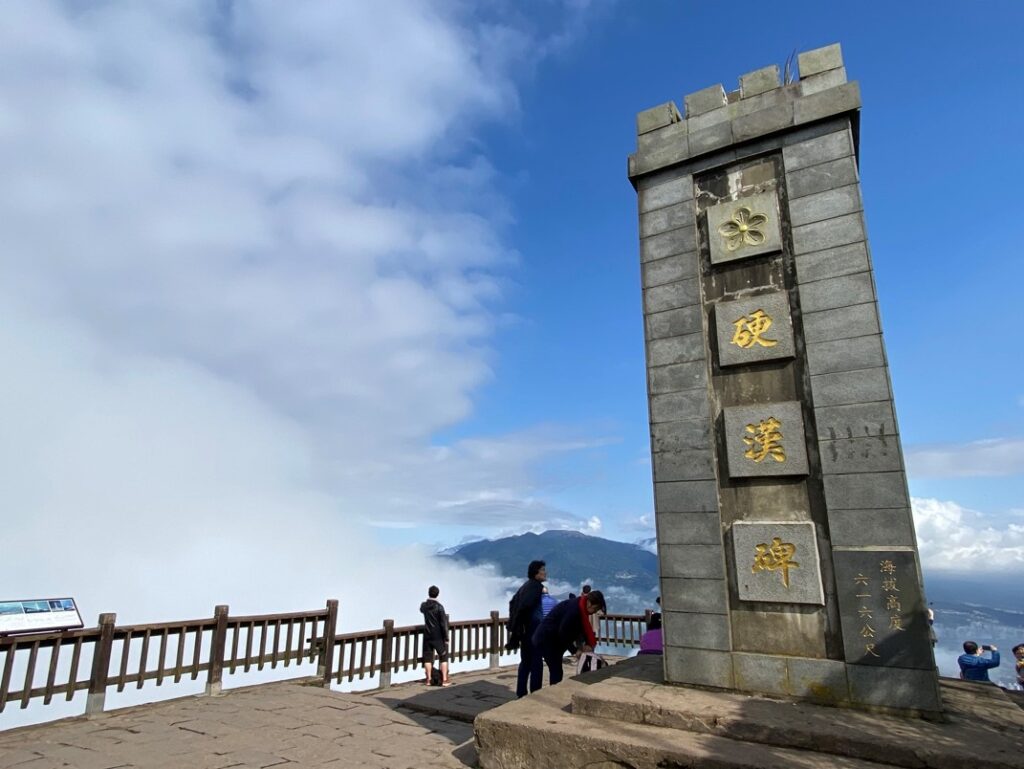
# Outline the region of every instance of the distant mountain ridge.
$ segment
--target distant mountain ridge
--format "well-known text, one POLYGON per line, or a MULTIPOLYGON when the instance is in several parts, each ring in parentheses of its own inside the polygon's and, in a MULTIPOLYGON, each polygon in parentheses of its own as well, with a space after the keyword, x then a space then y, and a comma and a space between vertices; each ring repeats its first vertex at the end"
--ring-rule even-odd
POLYGON ((658 563, 655 555, 642 546, 586 535, 576 531, 550 530, 539 534, 531 533, 492 540, 473 541, 444 551, 440 555, 472 565, 492 563, 501 575, 511 578, 525 579, 529 561, 546 560, 550 584, 568 583, 576 593, 585 579, 604 592, 628 591, 651 603, 658 590, 658 563))

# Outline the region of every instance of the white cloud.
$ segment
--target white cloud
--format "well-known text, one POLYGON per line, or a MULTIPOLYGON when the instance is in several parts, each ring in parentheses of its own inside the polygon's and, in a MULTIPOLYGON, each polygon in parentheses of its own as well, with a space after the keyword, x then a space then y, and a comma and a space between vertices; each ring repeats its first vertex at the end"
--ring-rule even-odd
POLYGON ((913 477, 937 477, 941 478, 1010 476, 1024 474, 1024 439, 999 438, 975 441, 969 443, 911 447, 906 455, 908 474, 913 477))
POLYGON ((954 502, 923 498, 912 498, 912 506, 919 548, 923 567, 938 571, 971 572, 1024 571, 1024 525, 1011 523, 1000 529, 990 525, 981 513, 964 508, 954 502))
MULTIPOLYGON (((505 515, 534 516, 533 461, 578 447, 531 434, 431 447, 431 435, 469 415, 474 391, 492 375, 488 338, 499 316, 505 272, 515 262, 500 229, 511 218, 471 134, 481 119, 513 119, 518 108, 512 64, 531 50, 521 30, 493 21, 481 25, 442 4, 398 0, 383 5, 296 3, 285 12, 260 3, 75 4, 6 2, 0 34, 0 233, 0 351, 7 363, 0 387, 6 415, 0 438, 5 534, 0 550, 0 581, 13 597, 55 593, 78 595, 88 615, 116 609, 126 621, 204 614, 223 601, 239 611, 292 610, 340 597, 345 627, 376 625, 384 604, 445 575, 420 552, 382 553, 360 524, 368 520, 401 525, 428 522, 437 511, 490 496, 511 500, 505 515), (401 557, 401 573, 387 567, 401 557)), ((493 581, 461 579, 446 603, 455 617, 486 612, 498 593, 493 581)), ((415 620, 415 601, 385 609, 399 621, 415 620)), ((596 525, 553 510, 573 525, 596 525)))

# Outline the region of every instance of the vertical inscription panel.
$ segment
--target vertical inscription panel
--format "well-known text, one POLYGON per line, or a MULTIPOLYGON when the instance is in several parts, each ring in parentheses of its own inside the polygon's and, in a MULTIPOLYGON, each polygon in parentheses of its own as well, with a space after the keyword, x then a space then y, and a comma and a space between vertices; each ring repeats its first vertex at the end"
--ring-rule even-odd
POLYGON ((834 551, 833 555, 846 658, 847 662, 865 665, 933 670, 934 663, 927 623, 927 614, 918 580, 914 553, 910 551, 834 551))

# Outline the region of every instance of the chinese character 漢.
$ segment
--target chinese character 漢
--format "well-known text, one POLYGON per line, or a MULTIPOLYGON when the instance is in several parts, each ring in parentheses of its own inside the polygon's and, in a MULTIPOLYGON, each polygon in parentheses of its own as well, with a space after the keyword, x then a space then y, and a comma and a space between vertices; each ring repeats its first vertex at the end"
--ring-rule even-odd
POLYGON ((782 580, 785 587, 789 588, 789 568, 799 568, 799 563, 792 560, 796 547, 793 543, 783 543, 779 537, 773 537, 771 544, 762 543, 755 546, 756 552, 752 569, 753 573, 764 570, 773 571, 779 569, 782 573, 782 580))
POLYGON ((880 562, 880 571, 887 574, 892 575, 895 573, 896 569, 895 564, 890 560, 884 560, 880 562))
POLYGON ((777 340, 761 337, 771 326, 773 321, 763 310, 758 309, 748 316, 744 316, 733 322, 735 330, 731 343, 745 349, 750 348, 756 344, 766 347, 772 347, 778 344, 777 340))
POLYGON ((759 463, 769 455, 777 462, 784 462, 786 457, 781 442, 783 437, 780 430, 782 423, 773 416, 756 424, 746 424, 746 430, 753 437, 744 437, 743 441, 749 448, 744 453, 744 457, 759 463))

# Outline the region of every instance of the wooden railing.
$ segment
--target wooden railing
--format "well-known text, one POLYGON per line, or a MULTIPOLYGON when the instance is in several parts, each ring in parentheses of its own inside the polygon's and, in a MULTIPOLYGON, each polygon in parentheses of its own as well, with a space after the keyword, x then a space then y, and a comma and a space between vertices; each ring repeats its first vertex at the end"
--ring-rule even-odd
MULTIPOLYGON (((109 686, 120 692, 130 685, 140 688, 149 680, 160 686, 168 679, 175 683, 205 674, 206 694, 219 693, 224 675, 317 661, 317 676, 325 686, 379 675, 378 686, 390 687, 392 674, 421 665, 423 632, 422 625, 395 627, 393 620, 385 620, 381 629, 337 634, 338 602, 330 599, 324 609, 307 612, 231 617, 227 606, 216 606, 213 618, 141 625, 115 626, 115 614, 101 614, 97 627, 57 632, 0 636, 3 664, 0 676, 0 713, 13 701, 25 709, 33 699, 41 698, 44 706, 60 695, 70 702, 77 691, 87 691, 85 714, 103 711, 109 686), (16 666, 19 670, 20 689, 11 690, 16 666)), ((507 639, 506 620, 493 610, 486 619, 449 622, 449 659, 453 662, 489 658, 490 668, 497 668, 507 639)), ((635 615, 606 615, 594 623, 599 643, 626 647, 638 645, 647 618, 635 615)))

